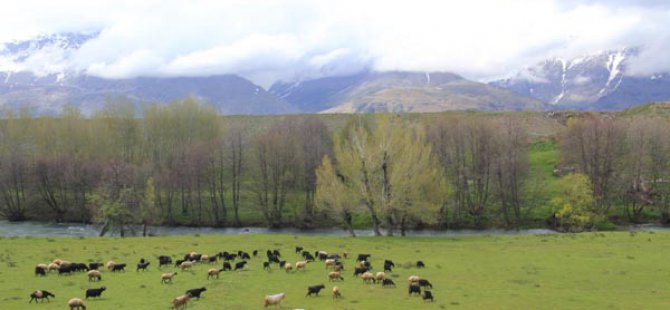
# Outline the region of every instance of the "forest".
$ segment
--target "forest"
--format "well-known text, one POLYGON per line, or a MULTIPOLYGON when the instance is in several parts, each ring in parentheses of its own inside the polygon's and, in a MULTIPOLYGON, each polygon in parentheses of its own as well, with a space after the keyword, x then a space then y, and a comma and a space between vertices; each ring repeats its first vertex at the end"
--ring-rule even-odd
POLYGON ((144 235, 152 225, 233 227, 250 226, 314 228, 339 226, 354 233, 354 228, 372 228, 376 234, 402 234, 411 229, 504 228, 548 227, 564 231, 607 229, 630 223, 666 223, 670 222, 670 124, 665 116, 620 112, 519 112, 499 113, 457 112, 418 114, 303 115, 263 117, 257 116, 219 116, 212 107, 191 98, 163 105, 137 105, 122 100, 110 101, 101 112, 86 117, 75 107, 68 107, 56 116, 33 116, 29 110, 0 112, 0 217, 13 221, 85 222, 99 224, 103 234, 113 230, 125 236, 138 226, 144 235))

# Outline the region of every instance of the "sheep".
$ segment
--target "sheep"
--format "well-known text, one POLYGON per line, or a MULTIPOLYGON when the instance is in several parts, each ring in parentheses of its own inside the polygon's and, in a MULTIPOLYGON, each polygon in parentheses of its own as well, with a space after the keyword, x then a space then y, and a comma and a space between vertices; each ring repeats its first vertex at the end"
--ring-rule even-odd
POLYGON ((385 260, 384 263, 384 271, 392 272, 392 268, 395 268, 395 264, 390 260, 385 260))
POLYGON ((359 254, 357 258, 357 261, 367 261, 371 255, 372 254, 359 254))
POLYGON ((252 255, 255 257, 259 256, 258 255, 258 250, 253 250, 252 255))
POLYGON ((341 277, 341 273, 336 271, 333 271, 328 273, 328 278, 329 276, 330 281, 340 280, 342 281, 344 280, 342 276, 341 277))
POLYGON ((418 282, 420 279, 420 277, 415 275, 412 275, 408 277, 408 283, 412 284, 413 283, 418 282))
POLYGON ((284 268, 287 263, 285 260, 283 261, 281 261, 277 264, 279 264, 280 268, 284 268))
POLYGON ((36 267, 36 268, 40 268, 45 270, 46 271, 48 270, 48 266, 47 264, 39 263, 41 264, 37 264, 36 267))
POLYGON ((380 282, 384 280, 385 278, 386 280, 386 274, 383 272, 378 272, 375 274, 375 278, 377 282, 380 282))
POLYGON ((314 295, 318 296, 320 290, 325 289, 325 285, 321 284, 320 285, 310 286, 308 288, 307 292, 306 297, 309 296, 314 295))
POLYGON ((413 285, 409 285, 409 289, 408 289, 410 297, 413 294, 421 295, 421 291, 420 286, 419 286, 415 284, 411 284, 413 285))
POLYGON ((336 264, 334 270, 335 271, 339 272, 344 270, 344 268, 342 264, 336 264))
POLYGON ((187 294, 179 296, 173 299, 172 302, 173 306, 172 309, 184 308, 189 300, 190 300, 192 296, 191 295, 187 293, 187 294))
POLYGON ((263 269, 269 270, 271 269, 270 266, 270 262, 263 262, 263 269))
POLYGON ((231 264, 228 262, 224 262, 223 264, 223 268, 224 272, 226 270, 232 270, 231 264))
POLYGON ((200 261, 203 263, 209 263, 209 257, 210 259, 209 255, 203 255, 200 257, 200 261))
POLYGON ((192 298, 198 298, 199 300, 201 293, 205 291, 208 290, 204 287, 201 288, 191 289, 185 292, 187 293, 184 294, 190 294, 192 298))
POLYGON ((344 259, 348 259, 349 255, 349 253, 345 251, 344 253, 343 251, 343 255, 344 259))
POLYGON ((323 261, 327 259, 328 255, 328 253, 324 251, 317 251, 315 254, 316 257, 318 257, 320 261, 323 261))
POLYGON ((196 252, 191 252, 185 256, 185 259, 191 261, 199 261, 202 256, 203 255, 196 252))
POLYGON ((371 280, 373 282, 371 283, 376 283, 376 281, 374 275, 370 272, 366 272, 362 274, 361 278, 364 282, 369 284, 371 280))
POLYGON ((284 265, 284 268, 287 273, 293 270, 293 266, 290 264, 288 263, 284 265))
POLYGON ((395 287, 395 283, 390 279, 387 278, 382 280, 382 287, 395 287))
POLYGON ((60 275, 67 274, 71 274, 73 271, 73 269, 71 265, 67 265, 63 264, 59 266, 58 273, 60 275))
POLYGON ((175 261, 175 267, 180 267, 180 266, 183 262, 187 262, 188 260, 183 259, 179 259, 175 261))
POLYGON ((235 269, 236 271, 240 269, 244 269, 244 268, 247 263, 247 261, 240 261, 242 262, 237 262, 235 265, 235 269))
POLYGON ((333 267, 335 266, 336 262, 336 260, 334 259, 326 259, 325 262, 325 266, 326 268, 333 267))
POLYGON ((432 303, 434 300, 434 299, 431 291, 424 291, 422 298, 425 301, 430 300, 432 303))
POLYGON ((417 261, 416 264, 416 268, 425 268, 425 264, 421 261, 417 261))
POLYGON ((238 251, 238 256, 242 259, 246 260, 250 260, 251 258, 251 256, 246 252, 242 251, 238 251))
POLYGON ((61 265, 64 261, 60 259, 55 259, 51 262, 54 264, 61 265))
POLYGON ((105 265, 105 266, 108 270, 112 270, 113 267, 116 263, 113 261, 108 261, 105 265))
MULTIPOLYGON (((46 276, 47 268, 39 265, 38 264, 35 268, 35 275, 38 276, 46 276)), ((41 265, 43 265, 42 263, 41 265)))
POLYGON ((87 274, 89 282, 90 281, 95 281, 93 280, 100 281, 101 279, 101 275, 100 271, 96 270, 90 270, 87 274))
POLYGON ((120 263, 122 264, 115 264, 113 265, 111 270, 112 272, 121 271, 125 271, 126 264, 124 263, 120 263))
POLYGON ((305 249, 301 246, 296 246, 295 249, 295 253, 297 254, 303 251, 305 249))
POLYGON ((98 270, 100 266, 104 265, 103 264, 98 262, 93 262, 95 263, 89 263, 88 266, 89 270, 98 270))
POLYGON ((219 258, 215 255, 211 256, 209 256, 208 264, 209 263, 215 263, 217 262, 217 258, 219 258))
POLYGON ((362 268, 366 268, 370 270, 373 269, 370 262, 366 261, 360 261, 357 263, 357 267, 362 268))
POLYGON ((303 270, 303 272, 306 268, 307 262, 303 261, 298 261, 297 263, 296 261, 295 267, 296 265, 296 270, 303 270))
POLYGON ((166 255, 162 255, 158 257, 159 263, 159 268, 165 265, 170 265, 172 262, 172 258, 166 255))
POLYGON ((86 264, 82 263, 74 263, 71 265, 74 271, 89 271, 89 269, 86 264))
POLYGON ((43 299, 46 299, 48 303, 49 301, 50 303, 49 297, 53 297, 56 298, 54 294, 48 291, 44 290, 37 290, 30 294, 31 298, 29 302, 30 304, 34 299, 37 304, 38 300, 43 301, 43 299))
POLYGON ((355 270, 353 276, 357 276, 361 274, 363 274, 369 270, 366 268, 355 268, 355 270))
POLYGON ((53 263, 49 263, 47 267, 47 271, 50 272, 55 270, 56 271, 60 268, 60 264, 53 263))
POLYGON ((337 299, 342 297, 341 292, 339 288, 340 287, 334 286, 332 290, 333 299, 337 299))
POLYGON ((307 261, 313 261, 311 262, 315 261, 315 259, 313 255, 308 252, 304 251, 302 254, 303 258, 307 261))
POLYGON ((191 270, 193 263, 190 261, 185 261, 181 263, 180 267, 182 271, 182 272, 187 270, 191 270))
POLYGON ((177 275, 177 272, 171 272, 167 273, 163 273, 161 276, 161 284, 163 284, 169 282, 171 283, 174 276, 177 275))
POLYGON ((281 302, 285 297, 285 293, 277 293, 279 294, 270 295, 266 295, 264 299, 264 307, 266 307, 270 305, 279 306, 281 302))
POLYGON ((419 286, 424 287, 429 287, 431 290, 433 287, 432 285, 428 280, 424 279, 419 279, 418 282, 419 286))
POLYGON ((100 297, 102 293, 102 292, 106 290, 106 287, 104 286, 99 288, 87 289, 86 292, 86 297, 84 298, 88 299, 90 297, 100 297))
POLYGON ((149 266, 150 262, 141 262, 137 264, 137 267, 136 272, 140 270, 146 271, 146 268, 149 266))
POLYGON ((279 251, 279 250, 276 249, 272 251, 273 255, 275 255, 277 257, 281 257, 281 255, 279 251))
POLYGON ((210 279, 210 277, 216 277, 218 280, 220 272, 224 271, 223 269, 219 269, 213 268, 208 270, 208 275, 207 279, 210 279))
POLYGON ((70 310, 76 309, 79 310, 86 310, 86 307, 83 301, 79 298, 73 298, 68 301, 68 305, 70 308, 70 310))

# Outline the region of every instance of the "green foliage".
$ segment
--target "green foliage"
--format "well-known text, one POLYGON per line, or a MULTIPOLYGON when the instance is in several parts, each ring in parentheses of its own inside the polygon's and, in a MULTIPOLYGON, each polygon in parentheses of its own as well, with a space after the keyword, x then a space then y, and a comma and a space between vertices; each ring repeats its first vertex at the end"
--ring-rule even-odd
POLYGON ((555 215, 559 226, 563 229, 569 231, 581 231, 589 228, 593 226, 596 217, 593 211, 593 196, 588 177, 582 174, 574 173, 564 177, 559 181, 558 185, 561 195, 553 198, 550 203, 556 211, 555 215))

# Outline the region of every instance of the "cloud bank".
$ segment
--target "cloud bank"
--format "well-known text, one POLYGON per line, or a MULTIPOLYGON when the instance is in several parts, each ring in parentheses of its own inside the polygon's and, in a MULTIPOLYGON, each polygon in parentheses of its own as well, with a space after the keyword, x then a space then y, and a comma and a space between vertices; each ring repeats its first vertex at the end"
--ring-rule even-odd
POLYGON ((0 13, 0 41, 28 39, 42 33, 99 31, 99 35, 75 50, 44 50, 19 64, 0 59, 0 69, 17 68, 45 73, 67 69, 109 78, 144 76, 197 76, 232 73, 241 75, 265 86, 275 81, 348 74, 368 69, 391 70, 452 71, 473 79, 483 80, 506 75, 515 70, 550 57, 573 57, 596 51, 632 46, 644 46, 643 52, 630 63, 632 73, 641 75, 670 71, 670 18, 669 1, 529 0, 497 1, 493 0, 445 1, 309 1, 305 0, 159 1, 116 1, 104 3, 96 1, 25 1, 5 5, 0 13))

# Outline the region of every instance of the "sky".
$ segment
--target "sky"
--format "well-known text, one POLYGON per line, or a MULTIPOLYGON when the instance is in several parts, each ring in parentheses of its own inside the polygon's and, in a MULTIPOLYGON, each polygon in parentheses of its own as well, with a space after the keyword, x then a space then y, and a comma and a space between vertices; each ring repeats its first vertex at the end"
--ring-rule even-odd
POLYGON ((630 61, 630 75, 644 75, 670 71, 670 0, 466 0, 454 1, 278 0, 241 0, 219 1, 190 0, 132 1, 45 1, 23 0, 4 3, 0 13, 0 42, 30 39, 41 34, 76 32, 100 34, 76 50, 46 49, 24 60, 0 59, 0 70, 29 70, 41 74, 69 70, 110 78, 145 76, 202 76, 218 74, 239 74, 265 87, 278 80, 291 80, 350 74, 366 70, 451 71, 476 80, 486 80, 506 76, 522 68, 551 57, 572 58, 599 51, 635 46, 643 47, 639 57, 630 61))

